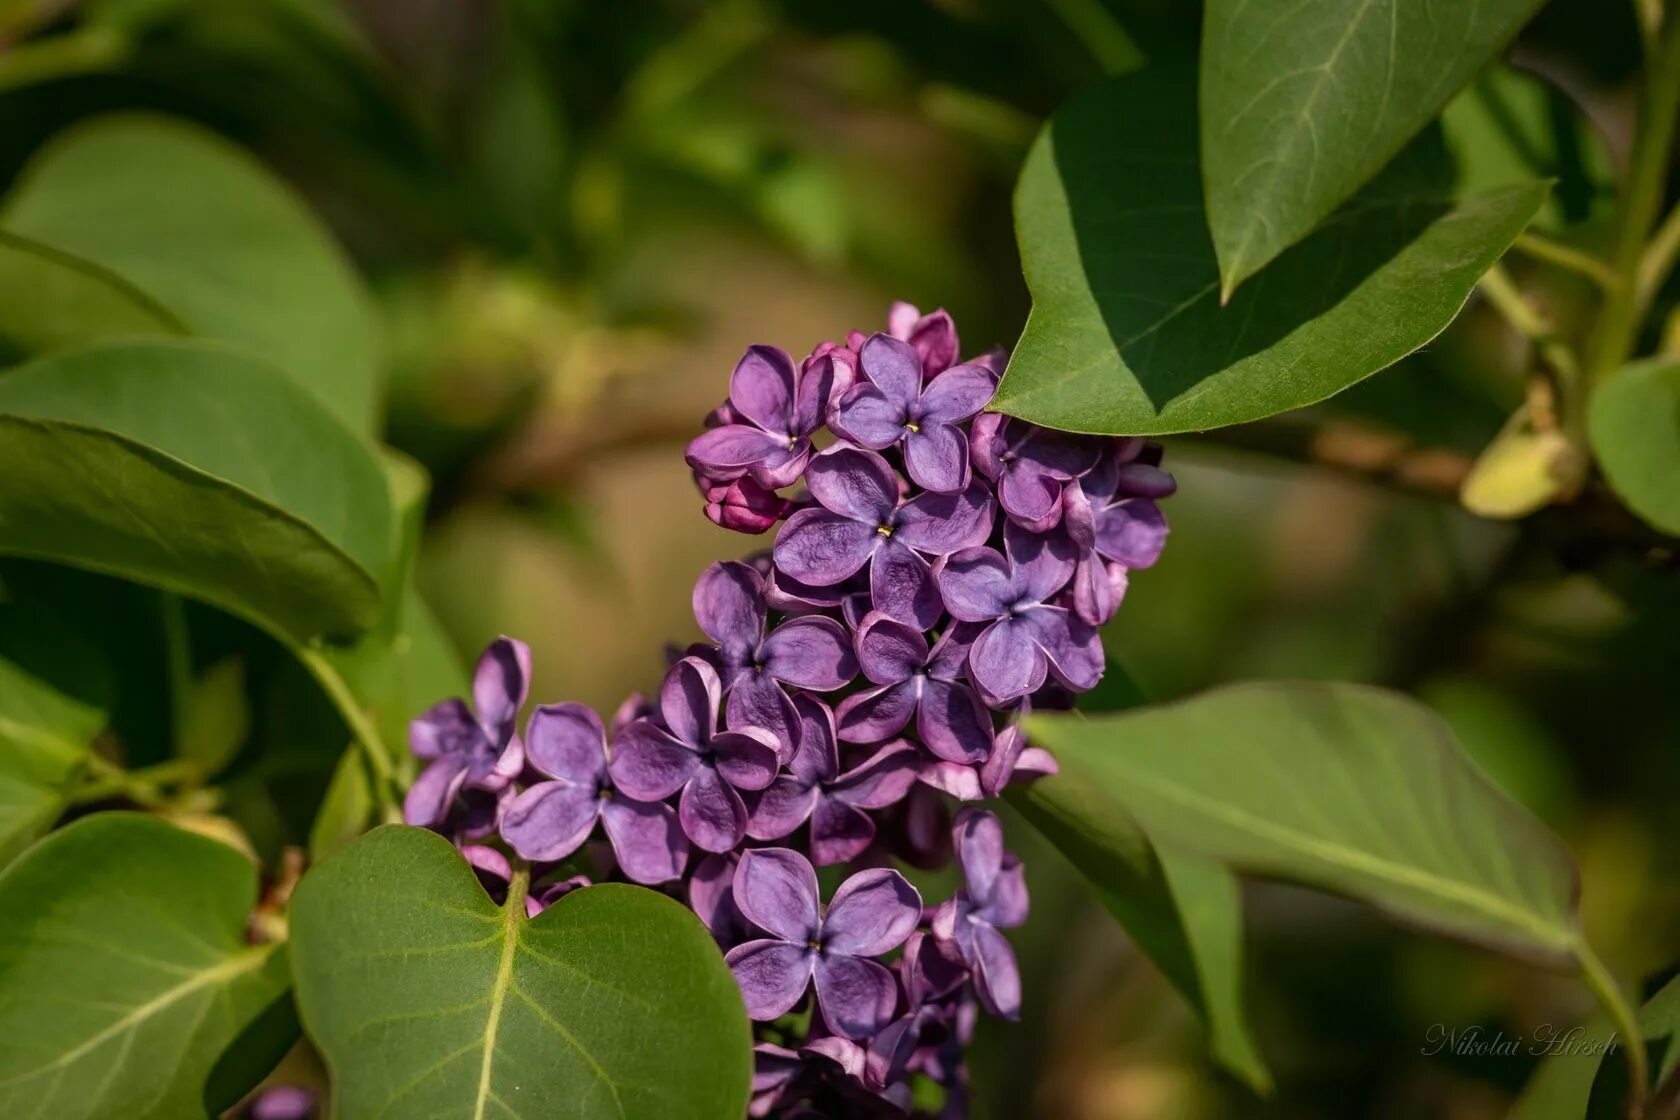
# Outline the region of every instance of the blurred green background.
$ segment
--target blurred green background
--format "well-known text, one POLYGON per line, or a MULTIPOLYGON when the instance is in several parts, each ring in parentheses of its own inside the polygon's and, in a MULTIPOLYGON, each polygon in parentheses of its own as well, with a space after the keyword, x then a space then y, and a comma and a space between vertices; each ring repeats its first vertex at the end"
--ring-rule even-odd
MULTIPOLYGON (((435 481, 419 585, 463 655, 504 631, 532 644, 537 701, 573 698, 607 709, 658 679, 665 642, 695 639, 689 589, 704 564, 764 545, 707 524, 680 454, 748 342, 804 352, 820 340, 881 328, 892 298, 951 309, 969 353, 1014 341, 1028 308, 1009 217, 1014 175, 1040 120, 1072 94, 1144 57, 1192 51, 1199 7, 1183 0, 864 0, 836 3, 501 0, 0 0, 0 187, 46 139, 75 121, 112 110, 154 110, 193 118, 244 145, 285 176, 334 230, 374 287, 387 329, 386 439, 425 463, 435 481)), ((1427 350, 1312 414, 1170 445, 1172 539, 1162 564, 1135 577, 1108 646, 1155 700, 1246 677, 1375 681, 1410 690, 1441 710, 1485 767, 1567 839, 1583 865, 1588 936, 1625 975, 1661 979, 1680 952, 1680 581, 1659 566, 1581 542, 1548 514, 1514 525, 1476 520, 1451 499, 1456 478, 1520 400, 1532 354, 1486 307, 1475 306, 1427 350)), ((1433 1025, 1527 1035, 1585 1018, 1591 999, 1575 981, 1400 929, 1361 907, 1300 889, 1248 885, 1250 1003, 1280 1094, 1263 1102, 1211 1067, 1192 1017, 1051 850, 1017 819, 1010 834, 1030 868, 1035 916, 1018 935, 1029 1005, 1022 1025, 985 1024, 973 1058, 978 1116, 1083 1119, 1502 1117, 1538 1059, 1425 1054, 1433 1025)), ((1591 245, 1608 183, 1621 167, 1639 45, 1630 3, 1554 0, 1511 51, 1511 69, 1476 85, 1448 113, 1448 139, 1469 177, 1557 176, 1556 221, 1591 245)), ((229 811, 263 851, 298 841, 345 737, 334 714, 278 653, 244 669, 252 703, 284 750, 259 743, 229 811)), ((8 586, 67 579, 97 610, 123 618, 123 586, 9 561, 8 586)), ((1584 292, 1517 268, 1518 280, 1565 330, 1582 315, 1584 292)), ((201 650, 235 622, 193 610, 201 650)), ((123 741, 144 755, 148 729, 126 726, 123 741)))

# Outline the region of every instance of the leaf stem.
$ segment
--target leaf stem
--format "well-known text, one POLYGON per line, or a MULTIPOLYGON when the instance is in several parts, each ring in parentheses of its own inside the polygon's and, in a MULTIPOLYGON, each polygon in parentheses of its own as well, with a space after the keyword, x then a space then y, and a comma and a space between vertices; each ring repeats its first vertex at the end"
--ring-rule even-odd
POLYGON ((338 670, 320 650, 302 645, 293 645, 294 653, 327 695, 353 734, 374 773, 377 797, 382 808, 389 810, 400 804, 400 792, 393 758, 377 727, 359 702, 338 670))
POLYGON ((1525 230, 1517 236, 1511 247, 1527 256, 1573 271, 1586 277, 1605 288, 1612 286, 1616 280, 1608 265, 1597 256, 1525 230))
POLYGON ((1630 1120, 1640 1120, 1644 1113, 1645 1096, 1649 1073, 1644 1039, 1635 1012, 1626 1000, 1618 984, 1592 948, 1583 940, 1575 952, 1584 980, 1610 1018, 1625 1056, 1629 1080, 1627 1114, 1630 1120))
POLYGON ((95 778, 71 793, 69 799, 73 805, 88 804, 120 796, 146 808, 160 808, 169 801, 158 790, 157 786, 185 782, 202 781, 202 769, 194 759, 172 759, 155 765, 129 771, 96 755, 89 759, 88 766, 95 778))
POLYGON ((516 859, 511 862, 511 872, 507 897, 503 907, 517 916, 524 916, 524 903, 529 890, 530 878, 530 866, 525 860, 516 859))

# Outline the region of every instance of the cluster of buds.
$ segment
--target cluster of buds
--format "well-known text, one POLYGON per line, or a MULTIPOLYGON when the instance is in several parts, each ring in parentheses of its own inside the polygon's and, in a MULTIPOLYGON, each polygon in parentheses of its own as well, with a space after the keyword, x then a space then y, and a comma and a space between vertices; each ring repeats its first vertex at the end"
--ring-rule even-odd
POLYGON ((693 590, 694 617, 708 640, 675 655, 655 698, 633 697, 606 721, 581 703, 541 705, 518 731, 530 668, 527 647, 506 637, 492 644, 476 667, 472 702, 446 700, 413 723, 412 748, 428 764, 406 798, 406 820, 451 835, 492 892, 507 889, 510 854, 533 865, 529 913, 606 876, 667 890, 690 906, 720 942, 758 1032, 753 1117, 907 1115, 916 1078, 933 1083, 940 1117, 966 1115, 964 1052, 979 1010, 1013 1019, 1022 999, 1015 956, 1002 931, 1026 921, 1028 892, 997 815, 978 805, 1014 782, 1054 772, 1053 758, 1027 743, 1017 721, 1028 710, 1061 707, 1098 682, 1105 664, 1098 628, 1117 613, 1130 570, 1155 563, 1168 530, 1156 502, 1175 489, 1154 444, 1057 432, 984 411, 998 387, 1001 355, 961 362, 950 317, 897 304, 885 332, 821 345, 799 365, 776 347, 752 346, 733 372, 729 395, 685 453, 714 523, 745 533, 778 532, 769 553, 708 567, 693 590), (900 868, 938 869, 955 857, 964 881, 953 897, 930 905, 900 868), (823 904, 818 867, 846 873, 823 904))

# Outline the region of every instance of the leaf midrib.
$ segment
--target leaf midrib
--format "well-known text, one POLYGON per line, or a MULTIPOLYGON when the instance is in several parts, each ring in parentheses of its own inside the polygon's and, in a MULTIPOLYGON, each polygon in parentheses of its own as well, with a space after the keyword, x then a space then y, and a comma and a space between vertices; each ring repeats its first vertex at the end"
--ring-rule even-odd
POLYGON ((492 1095, 491 1089, 496 1041, 507 995, 513 984, 513 968, 518 942, 517 924, 524 905, 523 881, 512 884, 507 899, 502 909, 504 915, 501 951, 495 980, 493 984, 484 1037, 480 1073, 472 1120, 484 1120, 486 1107, 492 1095))

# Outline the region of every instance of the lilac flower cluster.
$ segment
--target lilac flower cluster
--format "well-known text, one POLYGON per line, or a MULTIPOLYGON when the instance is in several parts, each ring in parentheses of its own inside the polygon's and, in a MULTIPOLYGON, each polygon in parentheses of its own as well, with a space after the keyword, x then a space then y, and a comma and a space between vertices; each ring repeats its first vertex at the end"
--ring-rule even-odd
POLYGON ((1168 530, 1156 502, 1175 489, 1154 444, 1060 433, 983 411, 997 390, 1001 355, 961 362, 950 316, 896 304, 886 332, 821 345, 799 365, 776 347, 752 346, 733 372, 729 395, 685 453, 714 523, 754 535, 780 525, 770 553, 708 567, 693 590, 694 615, 707 640, 675 656, 654 699, 629 699, 608 722, 580 703, 542 705, 517 729, 530 669, 526 646, 502 637, 483 654, 473 681, 473 705, 446 700, 413 723, 413 749, 428 764, 407 797, 406 819, 453 836, 490 890, 507 890, 511 855, 533 865, 529 913, 608 875, 671 891, 694 909, 722 946, 759 1032, 753 1117, 904 1115, 912 1111, 912 1079, 925 1078, 944 1090, 938 1116, 966 1114, 964 1051, 979 1009, 1013 1019, 1022 999, 1014 954, 1002 930, 1022 924, 1029 908, 1020 863, 1006 849, 999 817, 973 803, 1056 768, 1046 751, 1027 745, 1017 720, 1030 709, 1061 706, 1099 681, 1105 663, 1097 628, 1115 616, 1131 570, 1155 563, 1168 530), (941 868, 955 855, 964 885, 949 899, 931 905, 898 867, 941 868), (824 902, 817 868, 849 869, 824 902))

